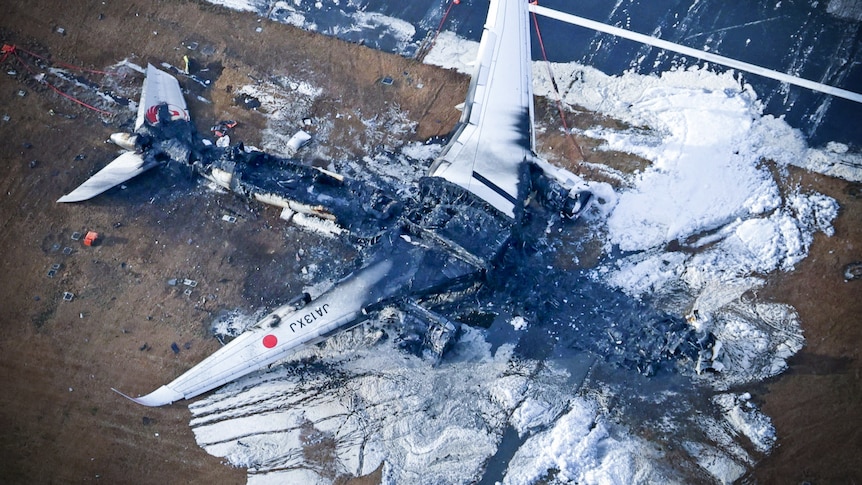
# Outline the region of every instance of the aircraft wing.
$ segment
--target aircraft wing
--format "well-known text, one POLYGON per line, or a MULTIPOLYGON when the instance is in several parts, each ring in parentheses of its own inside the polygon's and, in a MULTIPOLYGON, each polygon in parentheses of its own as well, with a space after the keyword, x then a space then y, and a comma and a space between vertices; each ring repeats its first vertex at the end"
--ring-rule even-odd
MULTIPOLYGON (((462 197, 463 191, 424 193, 426 207, 433 209, 417 215, 416 224, 429 230, 418 230, 410 236, 399 231, 383 235, 374 246, 374 253, 369 264, 346 277, 333 287, 316 298, 303 300, 304 305, 291 302, 277 308, 239 336, 171 382, 144 396, 127 398, 146 406, 159 406, 194 397, 246 375, 284 358, 296 348, 320 341, 333 334, 352 327, 383 307, 437 294, 476 281, 485 270, 483 260, 490 260, 503 249, 508 239, 511 220, 502 214, 490 211, 478 201, 467 201, 456 214, 444 209, 435 211, 462 197), (469 249, 471 244, 481 244, 485 252, 471 258, 464 258, 453 246, 469 249)), ((434 326, 430 350, 441 352, 453 328, 446 320, 407 302, 407 310, 429 320, 434 326)), ((445 185, 439 179, 425 178, 426 183, 445 185)), ((458 189, 446 183, 444 189, 458 189)))
POLYGON ((129 151, 122 154, 70 193, 60 198, 56 202, 77 202, 87 200, 98 195, 123 182, 151 168, 157 164, 146 162, 141 154, 129 151))
POLYGON ((283 358, 289 350, 315 341, 356 321, 362 313, 364 307, 377 301, 386 292, 375 291, 382 280, 389 275, 393 264, 387 260, 368 267, 310 304, 298 309, 291 303, 281 306, 219 350, 170 383, 161 387, 147 395, 135 398, 121 394, 137 403, 147 406, 160 406, 184 399, 188 399, 225 384, 283 358))
MULTIPOLYGON (((315 342, 357 323, 381 306, 423 295, 435 295, 455 285, 469 283, 487 270, 487 264, 503 251, 509 241, 515 209, 519 202, 519 182, 525 162, 533 162, 532 101, 527 0, 492 0, 486 29, 481 43, 478 69, 472 80, 462 120, 455 134, 429 176, 420 182, 421 203, 405 221, 409 223, 379 237, 371 263, 347 277, 327 292, 300 309, 290 303, 278 308, 244 333, 173 381, 144 396, 130 399, 142 405, 157 406, 196 396, 280 360, 297 347, 315 342), (489 211, 481 200, 490 203, 500 211, 489 211), (478 198, 464 197, 464 189, 473 192, 478 198), (457 201, 458 211, 448 210, 457 201)), ((174 110, 169 96, 174 86, 150 66, 141 111, 146 122, 153 125, 166 118, 165 103, 170 109, 170 116, 182 116, 183 110, 174 110)), ((447 325, 437 318, 437 333, 447 333, 447 325)), ((252 173, 240 178, 256 183, 252 173)), ((263 190, 270 185, 264 180, 259 185, 263 190)), ((424 318, 429 314, 413 307, 424 318)))
POLYGON ((476 70, 473 74, 461 121, 448 145, 430 170, 429 175, 441 177, 461 186, 483 199, 510 217, 514 217, 514 209, 519 197, 518 187, 522 162, 535 160, 534 148, 532 85, 528 4, 526 0, 491 0, 488 17, 480 43, 476 70))

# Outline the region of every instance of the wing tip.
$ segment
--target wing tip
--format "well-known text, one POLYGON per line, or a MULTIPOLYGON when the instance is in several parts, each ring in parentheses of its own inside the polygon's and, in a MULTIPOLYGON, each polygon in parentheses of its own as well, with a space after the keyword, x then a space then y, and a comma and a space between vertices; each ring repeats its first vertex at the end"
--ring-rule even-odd
POLYGON ((111 390, 120 395, 138 404, 149 407, 157 407, 172 404, 172 403, 185 398, 185 396, 166 386, 163 386, 149 394, 136 398, 130 396, 112 387, 111 390))
POLYGON ((70 203, 79 202, 88 199, 83 199, 78 197, 74 197, 74 192, 63 196, 55 201, 58 203, 70 203))

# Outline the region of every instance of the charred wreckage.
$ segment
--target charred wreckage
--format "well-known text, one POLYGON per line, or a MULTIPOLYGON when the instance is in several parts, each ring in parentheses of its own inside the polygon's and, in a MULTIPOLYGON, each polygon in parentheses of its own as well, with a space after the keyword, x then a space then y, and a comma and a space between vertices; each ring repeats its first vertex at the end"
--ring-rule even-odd
MULTIPOLYGON (((589 307, 589 314, 604 313, 606 326, 576 329, 566 345, 595 353, 608 361, 650 375, 681 360, 696 362, 697 368, 709 368, 716 339, 709 333, 698 333, 682 319, 660 314, 645 304, 635 304, 635 315, 618 314, 619 300, 627 297, 609 288, 600 289, 581 275, 565 275, 545 265, 550 247, 534 229, 552 223, 572 224, 589 203, 589 192, 571 198, 570 191, 533 164, 523 164, 520 179, 525 203, 512 219, 461 186, 439 177, 421 177, 415 195, 403 201, 381 181, 373 184, 244 147, 241 143, 227 147, 204 144, 192 121, 178 116, 162 103, 153 122, 144 123, 132 143, 147 165, 161 165, 174 171, 197 174, 249 201, 257 201, 337 224, 364 252, 363 268, 347 277, 365 281, 364 274, 377 273, 373 284, 364 288, 362 317, 317 337, 316 341, 360 323, 386 307, 396 307, 402 314, 399 335, 395 337, 402 348, 437 363, 458 333, 462 320, 474 323, 478 311, 475 294, 504 293, 511 313, 536 318, 566 318, 589 307), (551 282, 590 286, 578 309, 558 310, 566 290, 578 295, 578 287, 553 293, 539 288, 551 282), (530 266, 542 264, 544 283, 528 275, 530 266)), ((299 312, 311 299, 306 293, 290 304, 299 312)), ((314 312, 304 320, 284 323, 304 326, 314 321, 314 312)), ((329 308, 318 305, 320 314, 329 308)), ((622 307, 632 311, 631 303, 622 307)))
POLYGON ((293 349, 318 342, 393 308, 400 310, 402 324, 394 338, 403 349, 439 361, 463 324, 486 326, 488 342, 509 338, 518 356, 543 359, 569 347, 647 375, 678 366, 683 372, 720 367, 719 346, 712 335, 607 286, 576 269, 560 268, 555 258, 564 241, 554 239, 550 227, 569 224, 590 207, 593 196, 588 184, 573 174, 552 166, 535 154, 528 3, 520 0, 493 0, 460 121, 442 151, 412 194, 401 198, 380 179, 358 180, 237 145, 221 147, 204 142, 191 122, 177 78, 148 65, 134 135, 112 135, 114 141, 128 150, 59 202, 84 201, 155 166, 194 173, 249 200, 273 205, 301 217, 315 217, 335 225, 357 244, 363 256, 361 266, 313 299, 307 294, 277 308, 187 372, 145 396, 130 399, 142 405, 159 406, 194 397, 283 359, 293 349), (517 317, 532 323, 524 332, 513 332, 508 322, 517 317))

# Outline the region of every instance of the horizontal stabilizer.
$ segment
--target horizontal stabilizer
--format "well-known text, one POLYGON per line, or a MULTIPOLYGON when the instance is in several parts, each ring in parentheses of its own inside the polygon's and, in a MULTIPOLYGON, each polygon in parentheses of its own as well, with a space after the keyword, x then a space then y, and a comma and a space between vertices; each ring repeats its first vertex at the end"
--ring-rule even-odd
POLYGON ((133 152, 125 152, 110 163, 70 193, 60 198, 57 202, 77 202, 87 200, 108 190, 113 187, 126 181, 156 165, 155 163, 146 163, 141 154, 133 152))

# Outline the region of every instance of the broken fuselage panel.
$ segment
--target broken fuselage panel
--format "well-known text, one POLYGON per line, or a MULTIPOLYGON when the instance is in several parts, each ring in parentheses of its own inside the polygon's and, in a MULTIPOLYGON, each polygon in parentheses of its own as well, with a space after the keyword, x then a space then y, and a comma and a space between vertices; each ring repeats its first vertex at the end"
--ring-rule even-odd
POLYGON ((322 169, 305 165, 257 151, 246 151, 240 145, 222 149, 218 158, 209 158, 210 163, 194 162, 190 166, 200 174, 217 185, 249 199, 284 209, 334 222, 343 227, 352 235, 359 238, 373 237, 395 222, 403 209, 403 204, 385 191, 363 182, 347 178, 322 169))

